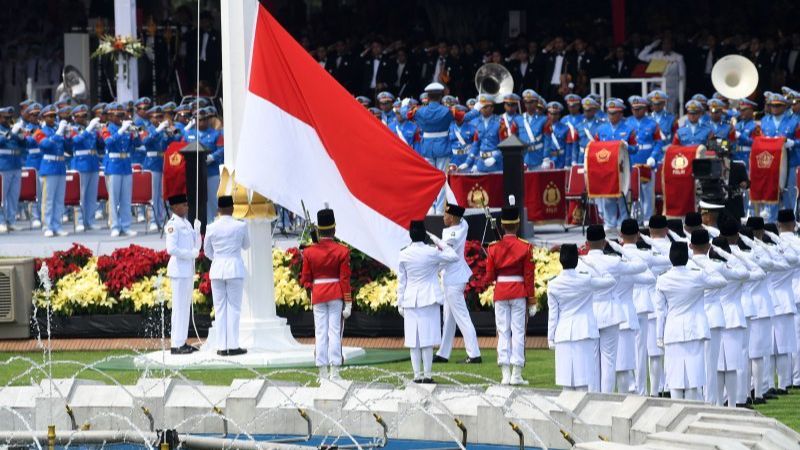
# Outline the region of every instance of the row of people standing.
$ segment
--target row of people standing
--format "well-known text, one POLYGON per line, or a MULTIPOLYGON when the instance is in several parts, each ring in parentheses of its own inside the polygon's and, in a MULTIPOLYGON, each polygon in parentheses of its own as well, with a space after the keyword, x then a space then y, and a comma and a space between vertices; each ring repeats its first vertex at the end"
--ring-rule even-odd
MULTIPOLYGON (((212 221, 216 210, 216 193, 219 182, 219 168, 224 156, 223 130, 211 126, 218 112, 206 99, 185 99, 181 106, 171 102, 155 106, 149 98, 143 97, 128 105, 120 102, 100 103, 93 106, 75 105, 68 99, 46 107, 31 101, 21 103, 19 117, 14 123, 15 107, 0 108, 0 172, 3 178, 3 210, 0 232, 17 231, 16 221, 23 211, 18 202, 23 168, 35 168, 37 175, 37 198, 31 210, 32 228, 44 228, 44 236, 67 235, 61 224, 65 212, 64 199, 67 169, 80 173, 80 208, 75 210, 78 232, 97 229, 96 218, 101 216, 97 201, 100 172, 104 174, 108 196, 107 208, 112 236, 133 236, 132 177, 134 163, 151 173, 151 199, 154 220, 150 231, 162 228, 167 217, 162 196, 164 153, 169 144, 176 141, 191 142, 197 140, 209 150, 207 160, 208 220, 212 221)), ((145 212, 139 208, 138 213, 143 218, 145 212)))

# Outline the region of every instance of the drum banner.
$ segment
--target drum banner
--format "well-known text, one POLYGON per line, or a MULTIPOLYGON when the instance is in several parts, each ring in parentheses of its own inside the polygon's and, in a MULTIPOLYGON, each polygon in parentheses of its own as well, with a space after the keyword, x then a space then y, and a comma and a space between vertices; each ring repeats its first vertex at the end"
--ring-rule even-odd
POLYGON ((172 142, 167 148, 164 154, 164 160, 162 182, 162 195, 164 200, 176 195, 187 195, 185 166, 186 162, 180 150, 187 145, 187 142, 172 142))
MULTIPOLYGON (((563 169, 526 172, 524 176, 525 186, 525 197, 528 219, 535 223, 564 223, 567 213, 567 204, 565 198, 567 171, 563 169)), ((469 208, 481 208, 485 205, 492 208, 499 208, 505 205, 502 173, 476 174, 467 174, 451 173, 448 177, 448 183, 459 205, 469 208)))
POLYGON ((776 138, 756 137, 753 141, 752 149, 750 155, 750 198, 752 202, 768 204, 776 204, 780 201, 781 185, 781 167, 786 163, 783 159, 783 147, 785 143, 785 138, 781 137, 776 138))
POLYGON ((647 183, 651 181, 653 175, 651 167, 645 164, 637 164, 636 166, 639 171, 639 176, 641 183, 647 183))
POLYGON ((688 213, 696 210, 695 185, 692 170, 692 162, 696 158, 699 146, 685 146, 669 145, 666 150, 662 170, 662 185, 664 209, 664 214, 668 217, 683 217, 688 213))
POLYGON ((585 154, 585 165, 586 187, 589 198, 613 198, 620 197, 623 189, 622 169, 619 164, 622 160, 621 155, 624 150, 622 141, 593 141, 587 147, 585 154))

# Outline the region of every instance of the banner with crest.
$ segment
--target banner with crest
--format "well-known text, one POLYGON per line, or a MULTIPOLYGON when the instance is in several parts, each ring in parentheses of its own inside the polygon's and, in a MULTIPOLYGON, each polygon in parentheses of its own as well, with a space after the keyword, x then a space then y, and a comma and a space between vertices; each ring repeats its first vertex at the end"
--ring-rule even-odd
POLYGON ((703 154, 705 146, 685 146, 671 145, 666 148, 664 162, 661 171, 663 176, 662 183, 664 215, 672 218, 685 216, 689 212, 696 211, 696 204, 695 183, 692 170, 692 161, 703 154))
POLYGON ((587 147, 585 154, 585 171, 587 191, 589 198, 617 198, 627 193, 630 179, 630 169, 626 145, 623 141, 593 141, 587 147))
POLYGON ((787 171, 787 160, 784 148, 785 138, 781 137, 756 137, 753 141, 750 157, 750 198, 752 203, 777 204, 780 200, 781 189, 785 186, 787 171))

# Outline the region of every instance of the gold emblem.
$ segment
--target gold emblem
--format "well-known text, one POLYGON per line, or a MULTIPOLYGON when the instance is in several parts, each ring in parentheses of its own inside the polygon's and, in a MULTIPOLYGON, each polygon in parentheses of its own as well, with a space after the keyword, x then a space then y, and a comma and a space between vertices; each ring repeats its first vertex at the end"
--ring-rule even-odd
POLYGON ((557 206, 561 199, 561 193, 557 186, 556 186, 554 182, 550 181, 544 190, 543 195, 543 202, 546 206, 550 207, 557 206))
POLYGON ((596 159, 598 163, 606 163, 610 160, 611 154, 611 152, 607 149, 603 148, 603 149, 597 152, 596 155, 596 159))
POLYGON ((680 153, 675 156, 671 162, 671 167, 677 171, 681 171, 685 169, 689 166, 689 162, 687 157, 680 153))
POLYGON ((168 228, 166 229, 167 233, 172 234, 174 231, 174 229, 171 225, 170 227, 166 227, 168 228))
POLYGON ((775 158, 772 154, 767 151, 763 151, 756 156, 757 167, 760 169, 768 169, 772 167, 772 163, 775 158))
POLYGON ((183 160, 183 159, 182 155, 176 152, 169 156, 169 164, 172 166, 178 166, 183 160))
POLYGON ((467 202, 470 208, 482 208, 489 205, 489 196, 487 191, 477 183, 476 183, 469 192, 467 196, 467 202))
POLYGON ((572 223, 575 224, 579 224, 583 223, 584 217, 584 211, 583 207, 579 204, 577 204, 573 210, 572 213, 572 223))

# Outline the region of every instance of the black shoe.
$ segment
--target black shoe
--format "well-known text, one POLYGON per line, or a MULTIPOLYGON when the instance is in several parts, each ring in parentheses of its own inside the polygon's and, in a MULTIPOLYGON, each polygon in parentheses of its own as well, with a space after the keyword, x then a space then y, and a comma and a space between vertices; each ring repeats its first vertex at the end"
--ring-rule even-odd
POLYGON ((181 355, 190 354, 197 350, 195 348, 188 345, 184 345, 180 347, 174 347, 170 349, 170 353, 174 355, 181 355))
POLYGON ((421 381, 422 384, 436 384, 434 380, 431 378, 423 378, 421 381))
POLYGON ((744 404, 740 403, 741 404, 736 404, 736 406, 737 408, 754 409, 752 405, 751 404, 743 403, 744 404))
POLYGON ((770 388, 767 390, 767 394, 776 395, 777 395, 777 390, 774 388, 770 388))
POLYGON ((424 379, 414 379, 413 382, 417 384, 420 384, 424 382, 424 379))
POLYGON ((433 363, 448 363, 450 359, 442 357, 438 355, 434 355, 433 359, 433 363))
POLYGON ((247 349, 237 348, 235 349, 228 349, 227 352, 227 356, 233 356, 242 355, 247 353, 247 349))
POLYGON ((753 405, 766 404, 766 400, 763 398, 756 397, 752 402, 753 405))
POLYGON ((481 356, 478 356, 473 358, 467 357, 464 361, 463 359, 462 363, 467 364, 480 364, 482 363, 482 359, 481 356))
POLYGON ((667 391, 662 393, 661 392, 662 398, 666 398, 671 399, 671 393, 667 391))
POLYGON ((787 395, 790 393, 785 389, 776 389, 776 395, 783 396, 783 395, 787 395))
POLYGON ((778 399, 778 396, 773 394, 768 393, 764 393, 763 395, 763 399, 766 400, 773 400, 778 399))
POLYGON ((745 404, 746 405, 751 406, 753 404, 753 400, 752 397, 747 397, 745 404))
POLYGON ((228 356, 228 350, 219 350, 216 352, 218 356, 228 356))
POLYGON ((188 344, 185 344, 181 347, 184 348, 190 353, 196 352, 200 349, 196 347, 188 344))

